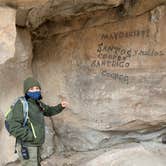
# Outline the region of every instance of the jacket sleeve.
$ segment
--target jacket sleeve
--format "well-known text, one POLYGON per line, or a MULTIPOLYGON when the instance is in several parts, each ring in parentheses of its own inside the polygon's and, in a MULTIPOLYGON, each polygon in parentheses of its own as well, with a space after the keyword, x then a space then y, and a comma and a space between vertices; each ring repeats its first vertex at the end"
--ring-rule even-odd
POLYGON ((42 102, 40 102, 40 103, 42 107, 44 112, 44 116, 52 116, 57 114, 61 112, 62 112, 62 110, 66 107, 62 107, 62 106, 63 105, 59 104, 55 106, 49 106, 45 104, 42 102))
POLYGON ((24 118, 23 113, 23 106, 21 102, 22 101, 18 101, 15 105, 13 109, 11 110, 12 112, 11 111, 12 115, 12 117, 9 121, 8 119, 9 129, 9 130, 11 134, 12 135, 18 139, 22 140, 23 141, 33 141, 34 139, 34 137, 30 127, 27 124, 24 128, 23 125, 24 118))

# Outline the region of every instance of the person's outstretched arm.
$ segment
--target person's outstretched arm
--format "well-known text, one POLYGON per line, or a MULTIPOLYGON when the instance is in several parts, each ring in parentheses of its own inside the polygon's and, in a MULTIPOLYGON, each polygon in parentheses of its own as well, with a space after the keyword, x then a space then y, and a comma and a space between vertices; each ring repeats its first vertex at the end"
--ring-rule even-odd
POLYGON ((63 109, 67 107, 68 103, 64 101, 61 102, 61 103, 55 106, 51 106, 47 105, 42 102, 40 102, 42 109, 43 107, 44 115, 47 116, 52 116, 57 114, 61 112, 62 112, 63 109))

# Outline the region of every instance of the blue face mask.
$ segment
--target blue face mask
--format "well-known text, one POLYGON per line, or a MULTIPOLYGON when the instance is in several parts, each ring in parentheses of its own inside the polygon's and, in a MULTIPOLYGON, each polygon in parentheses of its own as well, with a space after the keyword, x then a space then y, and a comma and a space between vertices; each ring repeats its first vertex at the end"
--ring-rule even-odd
POLYGON ((41 97, 41 92, 39 91, 35 91, 33 92, 27 92, 27 95, 31 98, 35 100, 39 100, 41 97))

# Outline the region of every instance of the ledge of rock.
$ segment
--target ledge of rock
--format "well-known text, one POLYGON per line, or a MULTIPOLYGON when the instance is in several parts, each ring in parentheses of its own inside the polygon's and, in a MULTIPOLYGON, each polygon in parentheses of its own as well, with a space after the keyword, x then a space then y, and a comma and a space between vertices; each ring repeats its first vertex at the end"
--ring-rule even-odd
POLYGON ((71 1, 59 0, 61 1, 55 0, 43 0, 37 1, 33 0, 27 1, 29 0, 1 0, 0 4, 5 5, 7 5, 12 7, 17 8, 17 25, 25 27, 26 26, 30 28, 31 29, 35 29, 37 28, 44 23, 48 21, 52 21, 56 22, 60 19, 70 20, 72 16, 73 17, 84 15, 90 13, 94 16, 93 12, 97 11, 110 10, 115 9, 113 8, 117 7, 117 11, 119 15, 124 16, 128 15, 132 16, 136 16, 146 12, 154 8, 159 5, 165 4, 165 0, 154 0, 150 1, 138 0, 133 1, 131 0, 106 0, 108 1, 103 0, 97 1, 99 0, 90 0, 86 1, 76 0, 71 1))

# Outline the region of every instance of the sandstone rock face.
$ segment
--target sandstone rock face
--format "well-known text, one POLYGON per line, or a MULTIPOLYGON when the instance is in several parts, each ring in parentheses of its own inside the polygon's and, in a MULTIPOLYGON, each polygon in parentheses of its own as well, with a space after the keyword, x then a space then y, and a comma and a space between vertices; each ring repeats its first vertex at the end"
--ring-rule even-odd
POLYGON ((20 26, 27 26, 34 29, 46 22, 53 19, 57 21, 63 17, 69 17, 83 14, 87 12, 107 9, 118 6, 118 5, 123 4, 123 0, 106 0, 108 1, 102 0, 85 0, 87 1, 79 0, 70 1, 62 0, 37 0, 39 1, 33 0, 0 0, 0 4, 4 5, 5 4, 18 9, 17 12, 18 13, 16 23, 20 26), (19 21, 22 20, 21 22, 19 21))
POLYGON ((10 58, 14 56, 15 48, 15 38, 16 34, 15 21, 15 15, 16 11, 12 9, 8 8, 4 8, 0 7, 1 24, 0 29, 1 38, 0 45, 0 54, 1 58, 0 60, 0 64, 2 64, 10 58), (2 17, 5 15, 7 15, 6 17, 2 17))
POLYGON ((16 33, 15 20, 15 10, 7 8, 0 8, 1 27, 0 30, 1 37, 0 42, 0 53, 1 57, 0 70, 0 79, 1 77, 0 87, 1 91, 0 96, 0 112, 1 110, 0 117, 1 121, 0 122, 0 138, 1 142, 0 144, 1 154, 0 165, 3 165, 8 162, 14 161, 17 159, 17 155, 13 155, 14 149, 15 140, 11 137, 9 137, 9 135, 4 128, 4 116, 12 102, 19 96, 17 95, 22 95, 22 81, 25 79, 26 75, 32 75, 31 67, 32 51, 31 38, 29 32, 18 28, 16 33))
MULTIPOLYGON (((165 126, 166 122, 165 102, 166 96, 166 67, 165 63, 166 57, 166 34, 165 30, 166 20, 166 6, 161 4, 165 1, 137 1, 131 5, 123 1, 94 1, 91 3, 83 1, 73 1, 71 2, 42 0, 39 6, 35 1, 9 1, 11 6, 17 6, 17 12, 13 9, 4 7, 0 8, 0 18, 3 18, 3 23, 0 27, 0 32, 3 36, 0 40, 0 55, 2 55, 0 62, 0 75, 1 79, 0 86, 2 92, 0 95, 1 124, 0 125, 0 140, 6 140, 4 144, 0 144, 0 149, 4 149, 0 157, 0 165, 4 165, 13 161, 17 160, 17 155, 13 155, 14 143, 14 139, 8 136, 3 126, 4 116, 7 109, 16 97, 22 95, 22 82, 28 75, 34 75, 42 84, 43 101, 51 105, 55 105, 64 99, 70 102, 70 106, 60 114, 54 117, 46 118, 46 141, 43 147, 42 157, 43 159, 42 166, 52 165, 54 166, 75 165, 96 166, 100 165, 123 166, 145 165, 164 166, 165 162, 165 146, 161 144, 161 138, 166 132, 165 126), (15 23, 23 28, 15 28, 15 23), (10 13, 4 16, 1 12, 10 13), (120 5, 117 9, 111 7, 114 7, 120 5), (6 31, 7 27, 9 27, 9 31, 6 31)), ((16 161, 8 165, 19 165, 16 161)))
MULTIPOLYGON (((0 17, 2 18, 1 21, 0 32, 1 36, 0 45, 0 65, 1 65, 7 61, 9 59, 14 56, 15 46, 15 38, 16 34, 15 21, 15 17, 16 11, 12 9, 5 7, 7 8, 4 8, 0 7, 0 17), (7 17, 4 17, 4 13, 5 15, 7 17)), ((0 129, 2 129, 2 124, 0 124, 0 129)), ((1 76, 2 74, 2 69, 0 72, 1 76)), ((1 117, 1 121, 0 123, 2 123, 2 116, 1 117)), ((1 94, 3 93, 2 91, 1 94)), ((2 114, 2 112, 0 113, 2 114)))
MULTIPOLYGON (((142 133, 164 128, 165 122, 165 87, 165 62, 166 58, 165 53, 165 33, 163 33, 163 29, 165 22, 165 6, 161 6, 151 12, 151 18, 148 13, 137 18, 129 19, 116 23, 74 32, 67 34, 53 37, 38 43, 35 47, 35 57, 33 63, 33 70, 36 75, 43 84, 45 98, 51 103, 56 99, 66 98, 71 104, 71 108, 54 120, 55 126, 66 148, 72 149, 78 151, 87 151, 105 146, 109 146, 116 136, 116 132, 123 131, 123 134, 130 132, 135 132, 142 133)), ((145 138, 138 136, 133 134, 132 139, 138 139, 138 141, 145 138)))
MULTIPOLYGON (((135 145, 131 145, 128 147, 121 147, 105 153, 93 160, 86 164, 86 163, 82 165, 91 166, 101 166, 99 165, 106 166, 141 166, 164 166, 166 162, 164 153, 160 153, 160 155, 157 151, 157 147, 156 145, 153 145, 156 150, 156 151, 150 152, 147 146, 135 145)), ((164 151, 165 151, 165 148, 163 147, 159 147, 164 151)))
POLYGON ((37 0, 39 1, 33 0, 11 0, 13 1, 9 0, 1 0, 0 3, 1 4, 5 4, 15 7, 17 7, 30 8, 35 7, 41 5, 43 5, 50 0, 37 0))

